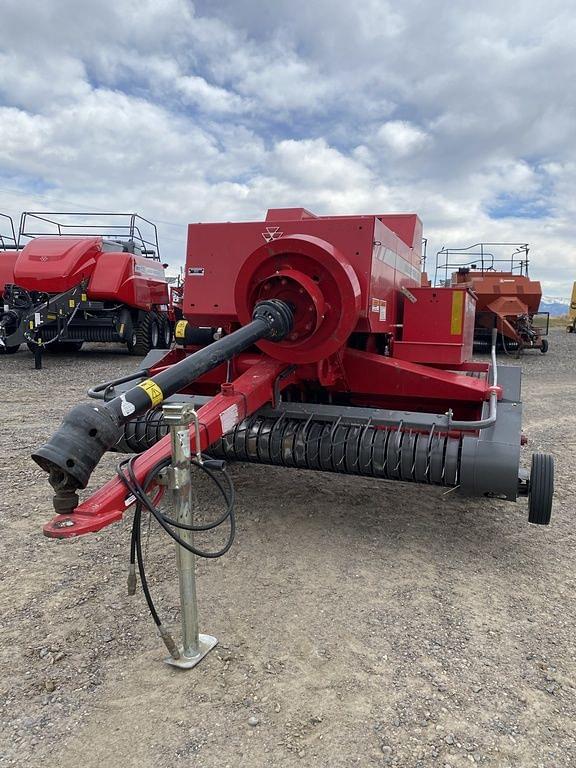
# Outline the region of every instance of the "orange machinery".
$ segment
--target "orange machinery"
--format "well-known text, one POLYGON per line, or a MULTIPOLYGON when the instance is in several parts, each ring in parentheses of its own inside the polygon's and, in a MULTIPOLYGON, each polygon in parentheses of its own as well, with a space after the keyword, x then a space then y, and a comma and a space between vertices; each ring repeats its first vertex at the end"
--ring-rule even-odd
POLYGON ((548 313, 539 312, 542 291, 540 282, 529 278, 528 244, 506 243, 479 243, 465 248, 443 249, 437 253, 435 283, 448 287, 460 286, 472 291, 477 297, 474 342, 476 351, 489 351, 492 328, 497 327, 499 348, 507 352, 520 352, 526 349, 538 349, 543 353, 547 353, 549 317, 548 313))

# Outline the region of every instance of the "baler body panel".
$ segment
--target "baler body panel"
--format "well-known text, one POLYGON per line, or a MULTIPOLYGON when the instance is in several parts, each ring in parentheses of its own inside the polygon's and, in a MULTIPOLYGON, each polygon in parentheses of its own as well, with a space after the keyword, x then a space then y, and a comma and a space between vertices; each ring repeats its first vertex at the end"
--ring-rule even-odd
POLYGON ((87 287, 87 294, 92 300, 113 301, 141 309, 150 310, 153 306, 168 305, 168 288, 164 273, 164 269, 160 263, 128 253, 102 252, 98 259, 87 287))
MULTIPOLYGON (((375 217, 373 255, 371 269, 368 322, 367 327, 360 327, 356 330, 368 330, 373 333, 394 333, 401 319, 400 310, 399 291, 403 288, 411 289, 420 285, 420 255, 419 244, 413 249, 381 221, 386 217, 375 217)), ((419 222, 416 216, 405 217, 419 222)))
MULTIPOLYGON (((274 221, 268 216, 264 222, 213 224, 193 224, 189 226, 183 308, 184 315, 193 324, 218 326, 238 322, 234 293, 238 273, 247 257, 266 242, 296 235, 303 235, 318 238, 336 248, 353 267, 361 287, 361 307, 356 331, 389 332, 396 324, 396 293, 403 286, 417 286, 420 280, 420 256, 419 241, 414 249, 382 222, 384 216, 315 217, 303 209, 290 209, 291 219, 284 219, 280 213, 274 221)), ((394 222, 408 240, 411 232, 421 232, 419 218, 413 214, 398 218, 402 224, 394 222)))
POLYGON ((98 237, 73 238, 69 237, 42 237, 30 241, 19 254, 14 267, 14 282, 29 291, 48 293, 61 293, 70 289, 89 278, 92 273, 97 260, 102 251, 102 239, 98 237))
POLYGON ((0 295, 1 295, 6 285, 14 283, 14 271, 18 255, 18 251, 10 251, 2 252, 0 249, 0 295))
POLYGON ((435 364, 459 364, 472 359, 476 304, 475 296, 470 291, 457 288, 418 287, 409 289, 416 302, 405 301, 402 340, 394 343, 394 357, 413 362, 435 364))

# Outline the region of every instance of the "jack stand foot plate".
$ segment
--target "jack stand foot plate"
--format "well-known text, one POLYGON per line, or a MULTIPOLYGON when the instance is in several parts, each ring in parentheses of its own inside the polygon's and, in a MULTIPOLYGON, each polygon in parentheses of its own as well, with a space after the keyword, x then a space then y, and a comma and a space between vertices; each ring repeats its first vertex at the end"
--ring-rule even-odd
POLYGON ((218 641, 215 637, 209 635, 199 634, 199 649, 198 654, 191 656, 186 656, 182 647, 179 646, 180 656, 177 660, 170 656, 164 659, 165 663, 183 669, 190 669, 194 667, 217 645, 218 641))

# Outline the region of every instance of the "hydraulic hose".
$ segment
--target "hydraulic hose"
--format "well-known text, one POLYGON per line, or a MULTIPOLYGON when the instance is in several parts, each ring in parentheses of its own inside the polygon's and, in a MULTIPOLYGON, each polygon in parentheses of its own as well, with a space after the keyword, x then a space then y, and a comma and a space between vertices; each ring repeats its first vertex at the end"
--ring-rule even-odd
POLYGON ((77 504, 76 490, 86 486, 92 473, 104 453, 117 443, 121 436, 123 424, 157 406, 165 399, 183 389, 196 379, 261 340, 281 341, 291 331, 293 323, 292 309, 283 301, 273 299, 258 303, 254 309, 252 321, 246 325, 144 381, 113 399, 96 405, 87 403, 78 405, 68 413, 58 431, 32 455, 33 460, 50 475, 50 482, 56 492, 54 504, 57 513, 71 512, 77 504))

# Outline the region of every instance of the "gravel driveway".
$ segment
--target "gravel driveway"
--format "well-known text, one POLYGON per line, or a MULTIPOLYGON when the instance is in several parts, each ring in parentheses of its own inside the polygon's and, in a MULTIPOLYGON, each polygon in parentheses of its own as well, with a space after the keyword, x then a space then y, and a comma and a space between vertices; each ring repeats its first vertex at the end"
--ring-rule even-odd
MULTIPOLYGON (((43 473, 29 460, 30 451, 51 434, 68 408, 83 396, 88 385, 131 371, 137 362, 120 349, 111 352, 90 344, 74 358, 46 359, 45 371, 34 371, 28 351, 0 359, 1 424, 0 517, 2 527, 0 765, 33 768, 154 767, 193 766, 197 768, 399 766, 558 768, 576 766, 575 498, 576 336, 553 331, 549 355, 530 353, 510 363, 523 365, 527 450, 548 450, 556 456, 556 503, 550 528, 529 526, 525 499, 515 505, 486 500, 467 500, 438 489, 248 465, 232 467, 238 493, 236 544, 227 556, 215 562, 200 561, 197 568, 201 629, 219 637, 219 647, 193 672, 177 671, 162 664, 163 651, 141 594, 126 596, 129 520, 82 539, 57 542, 43 538, 40 525, 51 515, 51 493, 43 473)), ((178 597, 173 548, 167 538, 152 530, 147 543, 151 582, 162 614, 178 633, 178 597)), ((116 458, 104 459, 93 480, 94 487, 112 475, 116 458)))

